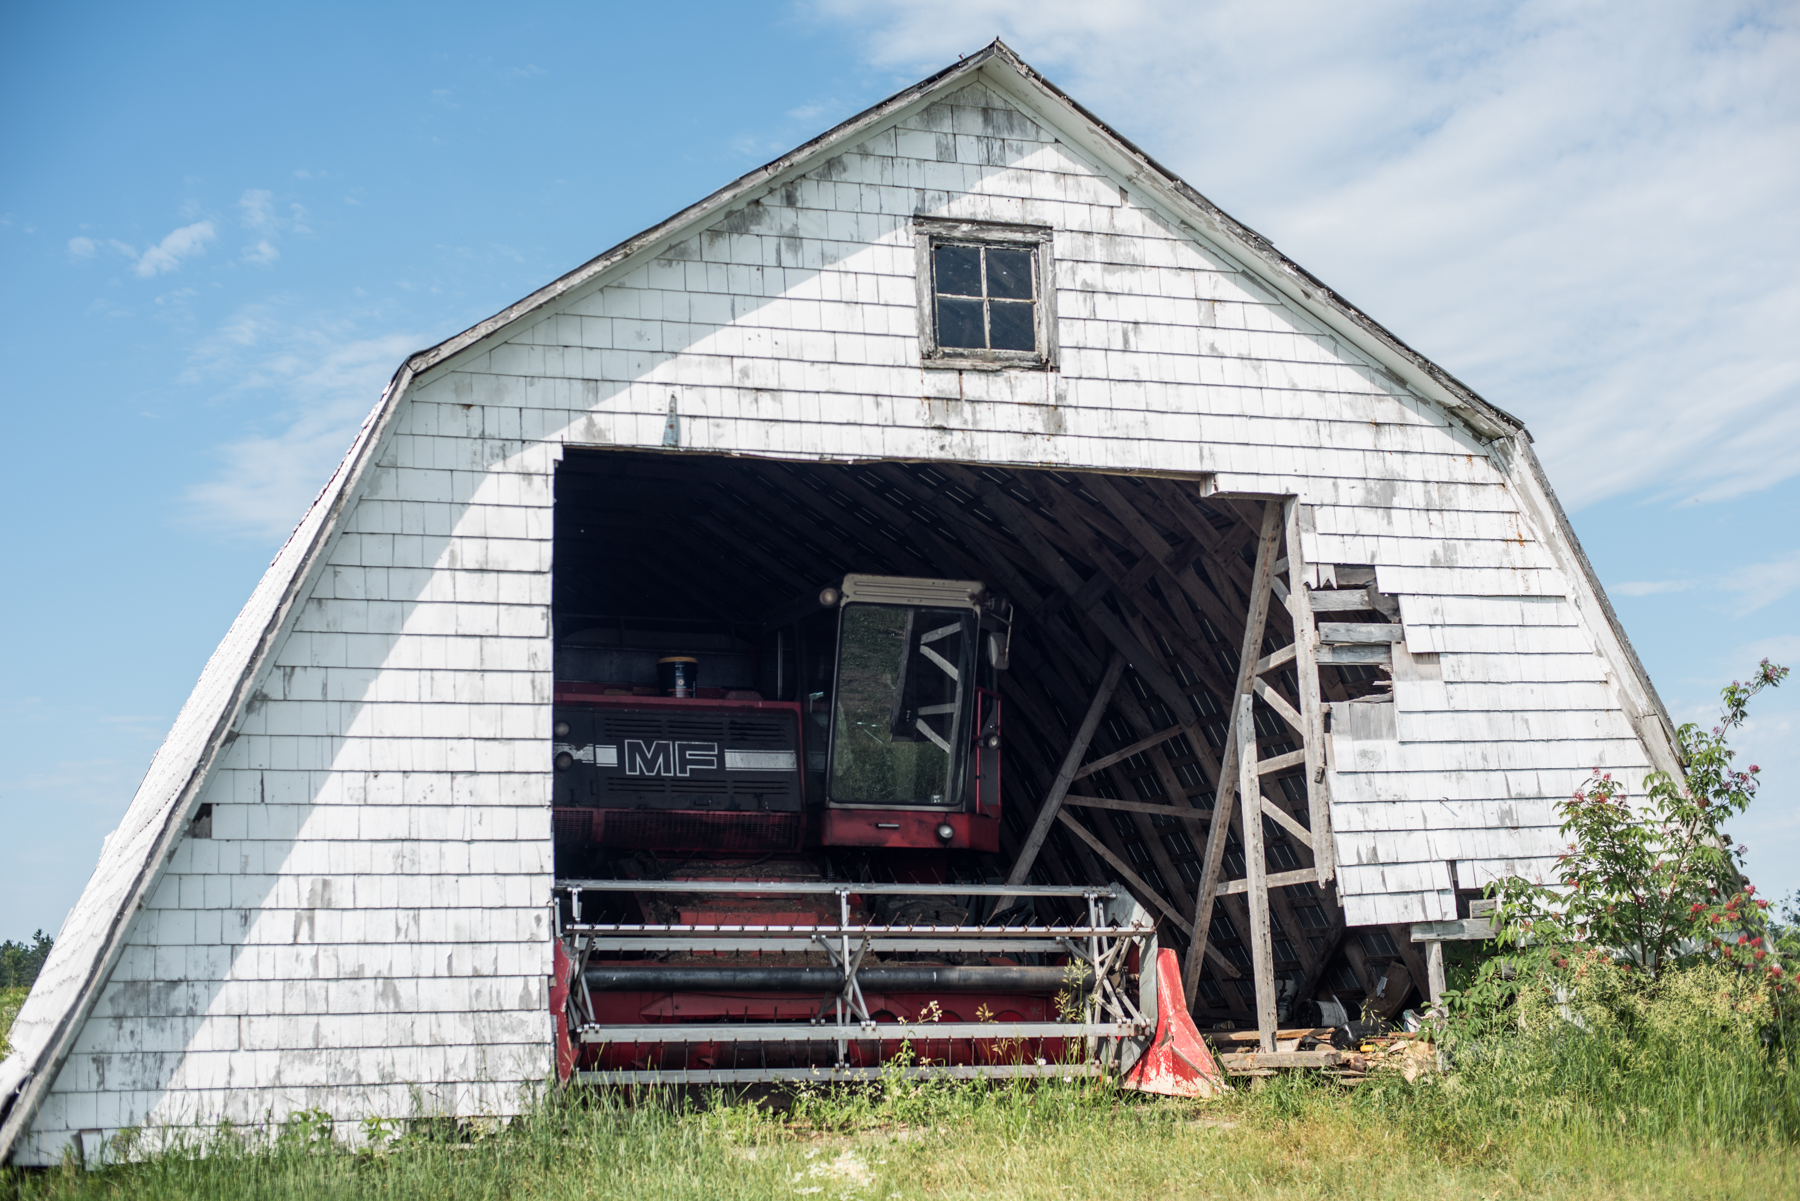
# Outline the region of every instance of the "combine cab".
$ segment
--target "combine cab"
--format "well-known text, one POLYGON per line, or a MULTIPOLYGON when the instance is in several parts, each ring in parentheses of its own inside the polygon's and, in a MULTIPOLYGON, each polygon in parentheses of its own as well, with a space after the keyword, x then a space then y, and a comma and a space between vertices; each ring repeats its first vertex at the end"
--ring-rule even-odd
POLYGON ((865 1076, 909 1046, 916 1071, 1013 1075, 1129 1068, 1157 1028, 1155 925, 1127 894, 1110 886, 1007 886, 998 864, 1002 726, 997 674, 1007 668, 1011 606, 977 582, 848 574, 756 627, 752 687, 698 688, 695 655, 664 655, 658 688, 600 680, 558 681, 555 710, 554 786, 559 982, 554 998, 563 1071, 601 1082, 716 1082, 865 1076))

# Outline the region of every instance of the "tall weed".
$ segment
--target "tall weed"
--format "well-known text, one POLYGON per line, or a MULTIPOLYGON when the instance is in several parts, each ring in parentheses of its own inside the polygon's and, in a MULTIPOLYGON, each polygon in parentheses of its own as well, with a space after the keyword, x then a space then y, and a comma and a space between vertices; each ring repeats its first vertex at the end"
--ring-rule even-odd
POLYGON ((1492 1122, 1526 1122, 1575 1134, 1607 1130, 1659 1138, 1678 1136, 1724 1144, 1789 1146, 1800 1139, 1800 1080, 1793 1061, 1794 1015, 1757 979, 1717 962, 1667 969, 1653 980, 1631 965, 1592 950, 1564 950, 1489 962, 1473 987, 1452 999, 1450 1022, 1442 1040, 1455 1070, 1412 1102, 1410 1122, 1426 1121, 1433 1135, 1459 1145, 1479 1143, 1492 1122), (1510 988, 1493 987, 1505 963, 1513 970, 1510 988))

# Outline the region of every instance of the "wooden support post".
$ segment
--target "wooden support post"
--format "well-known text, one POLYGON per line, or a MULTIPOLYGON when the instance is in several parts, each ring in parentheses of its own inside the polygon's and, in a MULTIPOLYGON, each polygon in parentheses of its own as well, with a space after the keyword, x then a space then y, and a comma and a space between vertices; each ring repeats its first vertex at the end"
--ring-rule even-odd
POLYGON ((1248 910, 1257 1020, 1263 1052, 1274 1052, 1277 1016, 1267 876, 1259 784, 1256 768, 1257 753, 1252 694, 1239 696, 1234 726, 1239 748, 1239 797, 1247 873, 1246 899, 1248 910))
POLYGON ((1011 886, 1024 883, 1057 814, 1110 700, 1122 677, 1126 664, 1122 655, 1114 654, 1088 708, 1086 715, 1075 735, 1060 770, 1040 807, 1034 823, 1005 882, 1011 886))
POLYGON ((1431 940, 1426 943, 1426 956, 1429 998, 1432 1009, 1439 1009, 1446 987, 1443 946, 1442 940, 1431 940))
MULTIPOLYGON (((1228 735, 1219 773, 1202 874, 1196 896, 1193 940, 1184 967, 1184 988, 1190 1008, 1196 1003, 1200 973, 1218 886, 1233 799, 1238 787, 1240 738, 1228 735)), ((1253 571, 1235 691, 1229 702, 1228 715, 1235 713, 1241 698, 1250 698, 1269 608, 1270 595, 1281 530, 1281 502, 1268 502, 1265 507, 1253 571)), ((1260 803, 1260 789, 1253 788, 1252 796, 1260 803)), ((1243 834, 1248 842, 1248 822, 1243 834)))
POLYGON ((1297 498, 1290 498, 1283 507, 1290 589, 1287 603, 1294 630, 1295 669, 1298 681, 1310 833, 1317 883, 1322 886, 1334 879, 1336 864, 1325 756, 1323 712, 1309 574, 1305 562, 1300 525, 1301 508, 1297 498))

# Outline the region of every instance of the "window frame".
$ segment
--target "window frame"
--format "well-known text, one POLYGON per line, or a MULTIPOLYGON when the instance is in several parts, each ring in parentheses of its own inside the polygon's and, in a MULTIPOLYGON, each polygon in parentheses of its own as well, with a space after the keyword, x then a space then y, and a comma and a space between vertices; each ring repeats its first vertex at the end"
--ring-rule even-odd
POLYGON ((922 366, 931 369, 996 371, 1010 369, 1056 370, 1058 365, 1052 228, 1047 226, 990 222, 914 219, 919 330, 922 366), (1031 351, 941 347, 938 343, 934 248, 941 243, 960 243, 1032 250, 1034 266, 1034 312, 1036 349, 1031 351))

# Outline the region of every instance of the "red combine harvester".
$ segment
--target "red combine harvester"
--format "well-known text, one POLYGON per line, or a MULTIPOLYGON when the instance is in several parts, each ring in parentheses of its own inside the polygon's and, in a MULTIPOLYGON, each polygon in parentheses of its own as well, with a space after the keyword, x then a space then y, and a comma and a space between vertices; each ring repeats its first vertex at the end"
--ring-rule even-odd
MULTIPOLYGON (((558 682, 555 707, 554 820, 560 986, 553 997, 563 1072, 601 1083, 725 1082, 868 1077, 907 1045, 919 1062, 908 1070, 1000 1076, 1130 1069, 1160 1032, 1155 925, 1129 895, 1110 886, 1007 886, 999 862, 1002 717, 997 675, 1007 668, 1011 607, 978 582, 849 574, 765 623, 755 649, 755 689, 696 691, 691 657, 664 657, 660 693, 592 682, 558 682)), ((1162 1009, 1179 1002, 1179 987, 1163 989, 1162 1009)))

